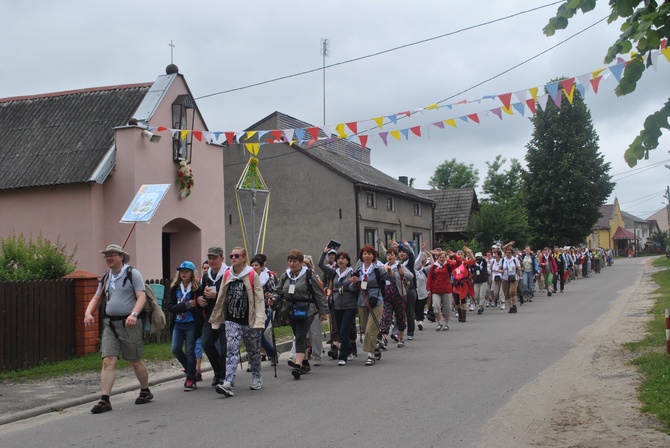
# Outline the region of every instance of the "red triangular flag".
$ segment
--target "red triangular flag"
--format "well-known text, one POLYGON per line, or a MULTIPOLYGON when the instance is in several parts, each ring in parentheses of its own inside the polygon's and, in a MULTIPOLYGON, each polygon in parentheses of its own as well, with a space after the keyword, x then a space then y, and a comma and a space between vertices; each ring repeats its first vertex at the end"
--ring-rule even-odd
POLYGON ((316 127, 312 127, 306 129, 308 133, 312 136, 313 140, 318 140, 318 135, 319 129, 316 127))
POLYGON ((471 114, 467 115, 468 118, 473 121, 477 123, 480 123, 478 114, 474 113, 475 114, 471 114))
POLYGON ((282 139, 283 132, 280 130, 273 130, 270 132, 273 137, 274 137, 275 141, 280 142, 282 139))
POLYGON ((362 135, 360 136, 359 137, 360 145, 364 148, 366 147, 368 139, 368 135, 362 135))
POLYGON ((198 141, 202 141, 202 131, 193 131, 192 134, 198 141))
POLYGON ((419 137, 421 137, 421 130, 420 126, 413 126, 415 127, 411 127, 410 130, 412 133, 419 137))
POLYGON ((168 128, 161 126, 160 125, 157 129, 157 132, 161 132, 169 130, 168 129, 168 128))
POLYGON ((228 144, 231 145, 233 144, 233 141, 235 137, 235 132, 224 132, 225 137, 228 144))
POLYGON ((512 93, 505 93, 507 94, 502 94, 498 95, 499 98, 505 107, 505 108, 509 109, 511 104, 511 101, 512 93))
POLYGON ((597 78, 591 80, 590 82, 592 87, 593 87, 594 93, 598 94, 598 89, 599 83, 602 78, 602 76, 598 76, 597 78))
POLYGON ((355 134, 357 134, 358 133, 357 128, 357 122, 349 122, 351 123, 346 123, 347 127, 355 134))
POLYGON ((532 98, 530 98, 526 100, 526 104, 531 112, 533 113, 531 114, 536 114, 536 103, 534 99, 532 98))

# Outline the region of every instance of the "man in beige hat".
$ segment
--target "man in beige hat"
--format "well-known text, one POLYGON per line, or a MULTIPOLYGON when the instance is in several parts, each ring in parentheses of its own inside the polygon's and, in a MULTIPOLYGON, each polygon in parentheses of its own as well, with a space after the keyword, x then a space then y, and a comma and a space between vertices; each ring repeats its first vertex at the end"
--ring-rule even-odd
POLYGON ((141 391, 134 404, 146 404, 154 397, 149 389, 148 371, 145 364, 141 358, 143 350, 143 330, 140 316, 146 300, 144 279, 138 270, 128 265, 130 257, 119 245, 109 245, 106 249, 101 251, 110 270, 101 279, 96 292, 86 309, 84 323, 87 328, 94 323, 93 314, 103 299, 100 315, 102 319, 103 330, 101 342, 101 353, 103 360, 101 376, 101 399, 90 411, 97 414, 113 410, 109 399, 115 379, 115 369, 120 354, 130 363, 141 386, 141 391))

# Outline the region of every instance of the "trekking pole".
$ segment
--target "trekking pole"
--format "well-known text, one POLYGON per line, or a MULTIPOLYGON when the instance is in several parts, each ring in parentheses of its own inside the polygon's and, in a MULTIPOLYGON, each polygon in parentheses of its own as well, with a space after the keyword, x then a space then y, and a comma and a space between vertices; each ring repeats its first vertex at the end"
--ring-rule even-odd
POLYGON ((388 344, 388 341, 386 337, 387 336, 382 333, 381 334, 381 329, 379 321, 373 311, 366 293, 364 291, 362 294, 365 302, 370 312, 370 315, 378 330, 378 331, 382 338, 385 344, 388 344))
POLYGON ((274 375, 276 379, 277 377, 277 370, 278 358, 279 356, 276 344, 275 334, 274 330, 274 326, 271 319, 270 323, 271 327, 272 339, 273 348, 275 353, 274 358, 275 356, 274 363, 274 375))

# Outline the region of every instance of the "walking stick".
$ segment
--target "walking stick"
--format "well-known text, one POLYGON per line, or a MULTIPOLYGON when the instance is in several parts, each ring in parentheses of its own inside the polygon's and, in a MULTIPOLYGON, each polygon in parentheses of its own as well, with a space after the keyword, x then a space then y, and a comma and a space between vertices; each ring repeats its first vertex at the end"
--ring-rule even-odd
POLYGON ((271 311, 270 325, 272 326, 271 330, 272 336, 272 341, 274 352, 274 373, 274 377, 277 378, 277 374, 278 354, 276 343, 274 328, 273 321, 272 323, 273 312, 271 311))

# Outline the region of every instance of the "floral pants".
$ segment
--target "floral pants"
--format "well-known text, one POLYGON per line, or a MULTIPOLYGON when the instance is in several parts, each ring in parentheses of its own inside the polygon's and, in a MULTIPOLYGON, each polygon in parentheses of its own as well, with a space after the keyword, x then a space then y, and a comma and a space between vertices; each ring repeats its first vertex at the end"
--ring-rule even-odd
POLYGON ((382 333, 387 335, 393 321, 393 317, 395 314, 395 323, 399 331, 404 331, 406 328, 406 307, 405 298, 400 295, 395 285, 392 284, 386 287, 386 297, 384 300, 384 304, 382 316, 382 320, 380 324, 382 333))

